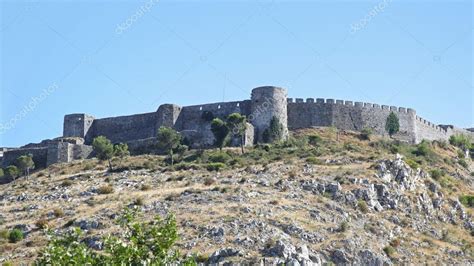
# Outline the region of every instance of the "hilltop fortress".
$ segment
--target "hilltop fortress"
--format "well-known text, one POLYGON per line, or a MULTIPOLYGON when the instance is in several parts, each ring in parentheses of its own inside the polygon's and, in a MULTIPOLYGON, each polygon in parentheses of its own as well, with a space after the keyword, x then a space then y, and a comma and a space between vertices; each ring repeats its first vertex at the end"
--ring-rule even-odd
POLYGON ((252 145, 262 140, 262 134, 268 127, 272 118, 277 117, 284 129, 284 135, 286 139, 289 130, 317 127, 328 127, 333 126, 341 130, 359 131, 365 128, 371 128, 377 135, 386 135, 385 123, 388 116, 392 111, 397 115, 400 121, 400 131, 394 137, 400 140, 412 143, 418 143, 424 140, 448 140, 453 134, 465 134, 474 137, 474 132, 449 125, 436 125, 418 116, 414 109, 358 102, 329 99, 295 99, 287 98, 287 90, 277 87, 267 86, 253 89, 249 100, 188 106, 183 107, 173 104, 162 104, 156 112, 117 117, 97 119, 87 114, 71 114, 64 117, 63 136, 52 140, 46 140, 38 144, 31 144, 15 149, 0 149, 3 153, 2 162, 3 167, 10 165, 18 156, 26 154, 33 154, 35 162, 38 167, 43 167, 60 162, 69 162, 73 160, 91 157, 92 151, 91 143, 96 136, 105 136, 114 143, 124 142, 128 144, 132 154, 146 153, 155 142, 158 129, 162 126, 174 128, 183 135, 192 148, 206 148, 213 145, 214 138, 211 130, 210 121, 215 117, 224 118, 233 113, 239 113, 247 117, 248 124, 245 136, 245 145, 252 145))

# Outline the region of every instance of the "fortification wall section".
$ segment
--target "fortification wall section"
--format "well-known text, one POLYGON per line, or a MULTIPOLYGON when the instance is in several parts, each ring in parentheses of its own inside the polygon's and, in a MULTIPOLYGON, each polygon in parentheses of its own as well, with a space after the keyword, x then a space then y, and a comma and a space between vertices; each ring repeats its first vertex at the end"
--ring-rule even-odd
POLYGON ((156 132, 157 126, 157 112, 149 113, 109 118, 99 119, 94 120, 92 128, 92 139, 86 140, 86 144, 91 144, 93 138, 101 135, 106 137, 114 143, 132 141, 130 140, 143 139, 153 137, 158 133, 156 132))
POLYGON ((416 118, 416 136, 417 142, 420 142, 425 139, 426 140, 449 140, 449 137, 453 134, 452 131, 436 125, 418 116, 416 118))
POLYGON ((309 98, 305 100, 299 98, 294 100, 290 98, 287 100, 288 104, 288 124, 290 129, 306 128, 324 126, 334 126, 339 129, 346 130, 360 131, 365 128, 370 128, 377 134, 382 135, 386 135, 385 126, 386 120, 389 114, 393 112, 399 117, 400 123, 400 131, 395 137, 402 140, 411 142, 415 142, 415 121, 416 113, 413 109, 409 109, 401 107, 388 106, 369 103, 357 102, 329 99, 317 99, 309 98))
POLYGON ((30 154, 33 155, 33 160, 35 163, 36 168, 43 168, 47 166, 48 147, 44 147, 40 148, 35 148, 19 149, 9 150, 3 153, 2 167, 6 167, 10 165, 14 165, 16 159, 21 156, 30 154))

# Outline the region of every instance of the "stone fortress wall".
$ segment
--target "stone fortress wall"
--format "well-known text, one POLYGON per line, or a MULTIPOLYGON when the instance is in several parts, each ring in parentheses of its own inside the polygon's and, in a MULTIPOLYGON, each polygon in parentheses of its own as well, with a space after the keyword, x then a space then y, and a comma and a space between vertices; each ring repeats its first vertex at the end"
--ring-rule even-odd
POLYGON ((268 126, 272 117, 277 117, 284 127, 284 138, 288 137, 288 130, 316 127, 326 127, 333 126, 341 130, 359 131, 365 128, 371 128, 377 135, 386 135, 385 124, 388 115, 393 111, 400 119, 400 130, 395 138, 412 143, 420 143, 423 139, 430 140, 448 140, 452 134, 466 134, 474 137, 474 132, 452 126, 442 125, 438 126, 418 116, 414 109, 359 102, 317 98, 297 99, 287 98, 287 90, 277 87, 267 86, 253 89, 250 100, 227 102, 188 106, 183 107, 173 104, 162 104, 156 112, 126 116, 97 119, 90 115, 84 114, 74 114, 66 115, 64 121, 63 137, 50 141, 44 141, 39 144, 31 144, 18 149, 4 151, 2 166, 10 165, 18 156, 29 153, 33 154, 38 166, 44 166, 59 162, 69 162, 76 159, 87 158, 93 155, 91 145, 94 138, 98 136, 105 136, 114 143, 124 142, 128 144, 133 155, 146 152, 151 144, 156 143, 156 135, 161 126, 171 127, 178 131, 191 143, 193 148, 205 148, 211 146, 214 140, 210 127, 210 121, 213 117, 224 118, 233 113, 239 113, 246 116, 248 121, 248 128, 246 134, 246 145, 251 145, 262 140, 262 133, 268 126))

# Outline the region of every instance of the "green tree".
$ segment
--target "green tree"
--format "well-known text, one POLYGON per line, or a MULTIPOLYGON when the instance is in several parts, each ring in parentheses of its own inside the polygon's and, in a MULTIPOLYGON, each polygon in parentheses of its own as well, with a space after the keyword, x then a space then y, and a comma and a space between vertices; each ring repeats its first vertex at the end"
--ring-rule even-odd
POLYGON ((24 155, 19 157, 15 160, 15 164, 22 173, 26 176, 26 180, 28 180, 30 172, 30 170, 35 168, 35 166, 32 155, 24 155))
POLYGON ((227 118, 227 124, 230 129, 233 136, 241 138, 240 139, 240 143, 242 154, 246 151, 244 150, 245 138, 245 134, 247 127, 246 121, 246 117, 238 113, 232 113, 234 114, 230 114, 227 118))
POLYGON ((3 178, 5 175, 4 171, 1 167, 0 169, 0 178, 3 178))
POLYGON ((115 145, 114 146, 114 156, 119 158, 119 167, 121 167, 123 159, 128 156, 130 155, 129 148, 128 150, 128 145, 124 143, 120 143, 115 145))
POLYGON ((162 220, 158 215, 152 222, 140 220, 138 209, 127 209, 118 221, 121 228, 119 235, 109 236, 104 238, 104 250, 101 252, 97 252, 87 247, 82 240, 82 233, 79 228, 75 228, 64 235, 55 236, 50 231, 51 239, 45 249, 41 250, 37 259, 34 265, 150 265, 197 265, 192 259, 184 260, 180 257, 178 252, 174 250, 174 246, 178 238, 178 232, 176 220, 172 214, 162 220))
POLYGON ((170 157, 171 164, 173 167, 174 163, 173 152, 180 144, 182 138, 180 134, 178 132, 171 128, 167 127, 160 127, 157 137, 158 144, 158 148, 168 153, 170 157))
POLYGON ((283 136, 284 128, 277 117, 275 115, 271 120, 269 126, 263 133, 262 137, 264 142, 267 143, 272 143, 276 141, 280 141, 281 140, 283 136))
POLYGON ((19 175, 19 171, 17 167, 13 165, 9 165, 5 170, 5 175, 9 178, 11 178, 14 182, 19 175))
POLYGON ((387 118, 385 128, 391 138, 392 138, 394 134, 398 133, 400 129, 400 125, 398 116, 393 112, 391 112, 387 118))
POLYGON ((225 122, 218 118, 216 118, 212 120, 211 125, 211 130, 214 136, 215 140, 215 144, 221 151, 224 146, 227 139, 230 131, 228 126, 225 122))
POLYGON ((98 159, 102 161, 108 161, 109 165, 109 170, 113 170, 113 168, 111 160, 113 158, 114 154, 114 147, 110 140, 108 139, 104 136, 99 136, 94 139, 92 145, 98 159))

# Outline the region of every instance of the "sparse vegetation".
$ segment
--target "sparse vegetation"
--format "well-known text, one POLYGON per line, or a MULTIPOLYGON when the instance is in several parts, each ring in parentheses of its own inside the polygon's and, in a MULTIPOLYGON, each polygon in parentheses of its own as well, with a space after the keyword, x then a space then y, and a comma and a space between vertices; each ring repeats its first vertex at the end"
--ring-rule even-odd
POLYGON ((395 248, 391 246, 386 246, 383 250, 389 258, 393 258, 395 256, 396 252, 395 248))
POLYGON ((211 130, 214 136, 215 140, 215 145, 222 151, 223 147, 224 147, 226 142, 229 135, 230 130, 226 123, 220 119, 216 118, 212 120, 211 125, 211 130))
POLYGON ((362 200, 359 200, 357 205, 359 209, 362 213, 367 213, 369 212, 369 208, 366 202, 362 200))

